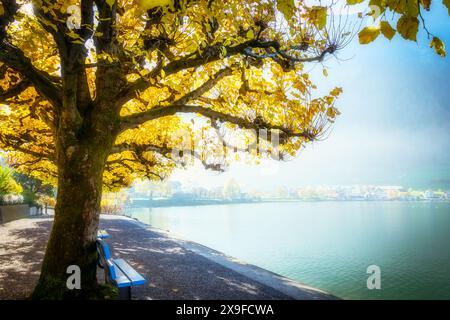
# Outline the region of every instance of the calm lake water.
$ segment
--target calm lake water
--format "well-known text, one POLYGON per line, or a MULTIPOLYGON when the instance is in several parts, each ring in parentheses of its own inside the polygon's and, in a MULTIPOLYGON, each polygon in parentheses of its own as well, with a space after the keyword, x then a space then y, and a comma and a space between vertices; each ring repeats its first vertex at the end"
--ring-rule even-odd
POLYGON ((132 217, 158 228, 164 229, 232 256, 329 292, 346 299, 450 299, 450 203, 438 202, 356 202, 289 202, 158 208, 140 208, 129 211, 132 217), (367 275, 366 270, 369 265, 378 265, 381 269, 381 290, 368 290, 366 286, 367 275))

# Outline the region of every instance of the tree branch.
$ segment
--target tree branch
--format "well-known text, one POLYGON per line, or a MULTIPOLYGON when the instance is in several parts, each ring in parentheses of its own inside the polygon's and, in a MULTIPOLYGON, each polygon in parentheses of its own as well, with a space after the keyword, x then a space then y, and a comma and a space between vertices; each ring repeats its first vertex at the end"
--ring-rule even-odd
POLYGON ((295 132, 282 126, 270 124, 259 119, 251 120, 228 114, 211 109, 196 105, 170 105, 167 106, 156 108, 143 112, 123 117, 122 118, 122 128, 123 130, 135 128, 141 124, 146 122, 168 116, 172 116, 178 113, 198 113, 205 117, 223 122, 229 122, 235 124, 243 129, 250 129, 257 130, 261 129, 280 130, 285 138, 286 136, 293 137, 301 137, 309 140, 313 140, 317 137, 313 132, 307 131, 299 132, 295 132))
POLYGON ((62 60, 68 56, 68 42, 65 34, 68 30, 65 22, 64 21, 65 19, 58 13, 47 7, 45 11, 43 8, 46 4, 42 3, 33 2, 33 12, 42 28, 50 34, 53 38, 56 43, 62 60))
POLYGON ((94 41, 95 41, 98 52, 103 52, 111 53, 111 47, 113 44, 116 36, 115 25, 117 6, 117 1, 115 1, 111 7, 106 1, 100 0, 94 0, 97 7, 99 16, 99 21, 96 32, 99 35, 94 37, 94 41))
POLYGON ((208 80, 199 87, 174 102, 174 104, 181 105, 187 104, 188 102, 196 99, 200 97, 205 93, 212 89, 220 80, 227 76, 231 75, 232 71, 232 69, 228 67, 223 69, 222 69, 215 74, 208 80))
POLYGON ((4 41, 2 40, 6 38, 6 27, 10 22, 14 21, 14 16, 19 8, 15 0, 1 0, 3 6, 4 12, 0 20, 0 41, 4 41))
POLYGON ((22 74, 27 80, 26 82, 22 81, 19 85, 13 87, 7 92, 2 93, 0 100, 4 101, 6 99, 13 97, 14 93, 18 94, 26 89, 25 85, 29 80, 41 95, 57 106, 61 105, 61 96, 58 89, 51 80, 51 76, 45 72, 37 69, 31 64, 30 59, 27 58, 20 49, 8 43, 7 38, 7 33, 6 29, 9 23, 13 22, 19 6, 15 0, 1 0, 4 12, 0 20, 0 61, 4 63, 5 66, 9 67, 22 74))
MULTIPOLYGON (((196 99, 200 97, 214 87, 219 81, 225 77, 230 75, 232 72, 231 68, 227 67, 227 68, 222 69, 215 74, 208 80, 196 89, 188 93, 174 102, 173 104, 182 105, 186 104, 190 101, 196 99)), ((122 131, 126 129, 129 129, 126 124, 124 127, 120 129, 122 131)))
MULTIPOLYGON (((142 155, 143 152, 155 152, 159 154, 172 161, 176 161, 169 156, 177 153, 180 157, 186 151, 190 154, 196 158, 201 162, 205 169, 209 170, 218 171, 224 171, 221 164, 208 163, 202 156, 193 150, 180 150, 164 146, 161 147, 159 146, 148 144, 142 144, 144 145, 133 143, 124 143, 116 145, 112 148, 111 154, 115 154, 120 153, 127 151, 133 152, 134 154, 138 154, 142 155)), ((128 159, 122 159, 125 160, 132 161, 134 160, 128 159)), ((120 162, 120 159, 117 161, 120 162)))
POLYGON ((158 153, 164 155, 168 154, 172 152, 172 149, 167 147, 163 147, 151 144, 141 145, 134 143, 123 143, 113 146, 113 147, 110 154, 121 153, 125 151, 137 151, 135 152, 149 151, 158 153))
POLYGON ((55 159, 54 155, 50 154, 47 154, 33 151, 28 148, 26 148, 19 146, 15 146, 13 151, 17 151, 25 154, 30 155, 40 160, 41 160, 45 159, 51 161, 55 161, 55 159))
MULTIPOLYGON (((327 54, 332 54, 337 48, 332 45, 326 48, 316 56, 310 57, 299 58, 291 56, 284 51, 280 50, 280 45, 278 41, 250 40, 234 46, 229 46, 223 47, 219 45, 210 46, 204 49, 204 54, 197 54, 195 58, 183 59, 170 62, 162 68, 167 76, 189 68, 195 68, 208 63, 241 54, 255 58, 263 59, 268 58, 276 58, 295 63, 322 61, 327 54), (252 49, 268 49, 272 48, 277 52, 270 56, 253 54, 252 49), (224 50, 227 53, 223 54, 224 50)), ((158 76, 161 70, 157 70, 149 73, 146 78, 141 78, 130 84, 117 95, 117 103, 122 104, 134 98, 137 92, 142 91, 150 87, 152 82, 149 80, 158 76)))
POLYGON ((94 1, 92 0, 82 0, 81 3, 81 24, 80 35, 85 41, 89 39, 93 35, 94 31, 94 1))
MULTIPOLYGON (((23 144, 29 142, 28 140, 21 140, 20 137, 11 137, 11 135, 0 135, 0 142, 2 145, 2 147, 8 149, 9 147, 12 151, 16 151, 24 153, 40 159, 46 159, 54 162, 55 158, 55 157, 53 153, 47 153, 34 151, 32 150, 28 147, 23 146, 23 144)), ((7 151, 9 150, 4 150, 7 151)))
POLYGON ((0 104, 5 102, 9 99, 17 96, 22 92, 26 90, 32 84, 27 80, 25 79, 14 85, 8 89, 9 90, 3 91, 0 87, 0 104))
POLYGON ((21 74, 34 85, 35 89, 44 97, 52 103, 56 107, 60 107, 62 104, 62 95, 60 89, 50 80, 50 76, 45 72, 34 67, 29 58, 26 57, 21 50, 5 41, 0 44, 0 60, 7 65, 21 74))

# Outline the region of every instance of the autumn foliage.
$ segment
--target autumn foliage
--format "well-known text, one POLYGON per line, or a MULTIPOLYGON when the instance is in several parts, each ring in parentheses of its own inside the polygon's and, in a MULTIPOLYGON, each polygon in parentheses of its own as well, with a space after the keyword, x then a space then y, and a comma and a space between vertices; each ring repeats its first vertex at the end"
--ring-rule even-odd
MULTIPOLYGON (((374 25, 363 28, 359 33, 359 40, 361 44, 366 44, 372 42, 381 34, 388 39, 391 40, 398 32, 402 38, 412 41, 417 41, 417 35, 421 27, 425 31, 430 41, 430 48, 434 48, 435 52, 442 57, 446 57, 445 45, 439 37, 433 34, 428 28, 425 22, 424 12, 430 11, 432 0, 409 1, 405 0, 370 0, 367 15, 373 17, 374 21, 378 19, 379 23, 374 25)), ((443 0, 443 5, 447 8, 450 16, 450 0, 443 0)), ((348 0, 347 2, 351 5, 362 3, 364 0, 348 0)), ((433 1, 434 4, 439 1, 433 1)))
MULTIPOLYGON (((197 157, 207 168, 222 170, 235 155, 222 153, 223 138, 220 134, 228 133, 230 144, 240 150, 257 141, 257 131, 261 129, 274 130, 281 136, 280 154, 294 155, 303 144, 319 136, 329 120, 333 121, 338 111, 333 105, 341 90, 337 89, 323 97, 314 97, 314 87, 303 67, 303 61, 322 61, 327 53, 334 53, 340 43, 327 37, 325 26, 326 10, 302 6, 296 9, 283 2, 278 3, 254 1, 195 1, 179 2, 176 9, 171 1, 143 1, 140 5, 134 1, 107 1, 105 11, 114 10, 115 23, 107 28, 107 17, 99 10, 94 13, 91 25, 80 26, 82 13, 72 8, 80 4, 75 1, 57 1, 52 4, 44 2, 34 12, 26 5, 19 7, 12 23, 8 25, 4 40, 14 51, 21 52, 21 60, 50 83, 56 97, 64 81, 61 71, 61 49, 58 45, 58 37, 72 46, 83 46, 83 74, 89 102, 104 99, 117 111, 116 143, 107 159, 104 179, 105 187, 114 188, 128 185, 136 178, 160 179, 168 175, 174 167, 187 161, 172 161, 172 150, 188 137, 196 142, 195 152, 185 152, 197 157), (98 76, 108 65, 121 70, 120 88, 111 96, 98 92, 98 76), (95 44, 107 39, 110 27, 114 28, 114 50, 103 50, 95 44), (277 9, 283 13, 289 22, 277 14, 277 9), (294 14, 305 19, 293 19, 294 14), (157 110, 165 109, 159 117, 157 110), (69 15, 72 25, 66 23, 69 15)), ((8 152, 10 163, 20 170, 56 185, 58 170, 55 160, 55 132, 61 108, 40 89, 34 82, 3 58, 1 84, 3 102, 8 106, 1 109, 0 146, 8 152)), ((80 106, 73 116, 82 119, 80 106)))
MULTIPOLYGON (((305 65, 311 63, 321 63, 347 45, 358 31, 359 19, 373 15, 371 10, 356 17, 356 22, 335 13, 328 6, 291 0, 228 0, 56 0, 0 0, 0 148, 5 151, 8 163, 20 171, 56 185, 58 190, 54 224, 35 297, 65 297, 65 266, 76 263, 83 271, 83 288, 95 288, 96 253, 95 244, 102 192, 105 188, 115 190, 131 184, 137 178, 164 179, 177 167, 199 160, 207 169, 223 171, 232 160, 252 161, 268 155, 279 160, 294 156, 304 145, 321 137, 339 114, 335 102, 342 91, 339 87, 319 96, 305 65)), ((360 43, 369 43, 382 34, 390 39, 398 32, 406 39, 415 40, 422 20, 421 10, 428 10, 431 1, 386 0, 375 3, 382 11, 382 22, 377 26, 363 28, 359 33, 360 43), (399 16, 395 30, 386 18, 390 10, 399 16)), ((444 43, 430 33, 432 47, 441 55, 445 55, 444 43)), ((362 1, 348 0, 354 6, 362 1)))

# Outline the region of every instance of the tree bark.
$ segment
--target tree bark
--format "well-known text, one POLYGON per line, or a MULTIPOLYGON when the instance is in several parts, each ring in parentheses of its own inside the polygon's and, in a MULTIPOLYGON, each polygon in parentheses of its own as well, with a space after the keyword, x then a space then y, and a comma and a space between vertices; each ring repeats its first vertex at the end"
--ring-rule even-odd
POLYGON ((70 133, 61 133, 62 138, 57 143, 58 185, 57 203, 55 209, 54 223, 47 246, 39 280, 32 295, 33 299, 76 299, 97 298, 96 294, 98 289, 96 276, 97 264, 96 238, 99 220, 100 205, 102 190, 102 178, 107 156, 110 150, 112 143, 111 133, 107 134, 105 130, 91 130, 97 135, 87 134, 75 144, 73 137, 70 133), (66 284, 68 279, 72 274, 67 272, 67 268, 72 265, 77 265, 81 271, 81 289, 69 289, 66 284))

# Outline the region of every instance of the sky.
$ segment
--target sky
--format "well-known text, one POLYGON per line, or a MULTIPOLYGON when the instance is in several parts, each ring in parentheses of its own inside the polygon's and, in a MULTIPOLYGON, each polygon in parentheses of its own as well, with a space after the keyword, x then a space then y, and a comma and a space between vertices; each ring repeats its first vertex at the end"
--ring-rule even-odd
MULTIPOLYGON (((323 93, 338 85, 345 90, 337 105, 342 114, 338 117, 328 138, 308 145, 295 159, 288 162, 268 161, 259 166, 249 166, 242 164, 234 164, 224 173, 217 173, 204 170, 200 165, 175 172, 171 179, 189 185, 212 187, 222 185, 228 180, 235 178, 243 189, 271 189, 283 186, 294 188, 304 186, 365 184, 388 185, 400 185, 413 188, 450 188, 450 57, 442 59, 428 46, 429 42, 424 31, 420 31, 417 43, 403 40, 397 34, 391 42, 381 36, 373 44, 362 46, 355 41, 337 55, 339 59, 332 58, 324 62, 330 76, 323 77, 321 65, 308 65, 306 70, 311 70, 314 80, 323 93)), ((441 3, 433 3, 431 12, 425 15, 428 28, 450 46, 450 18, 441 3)))

